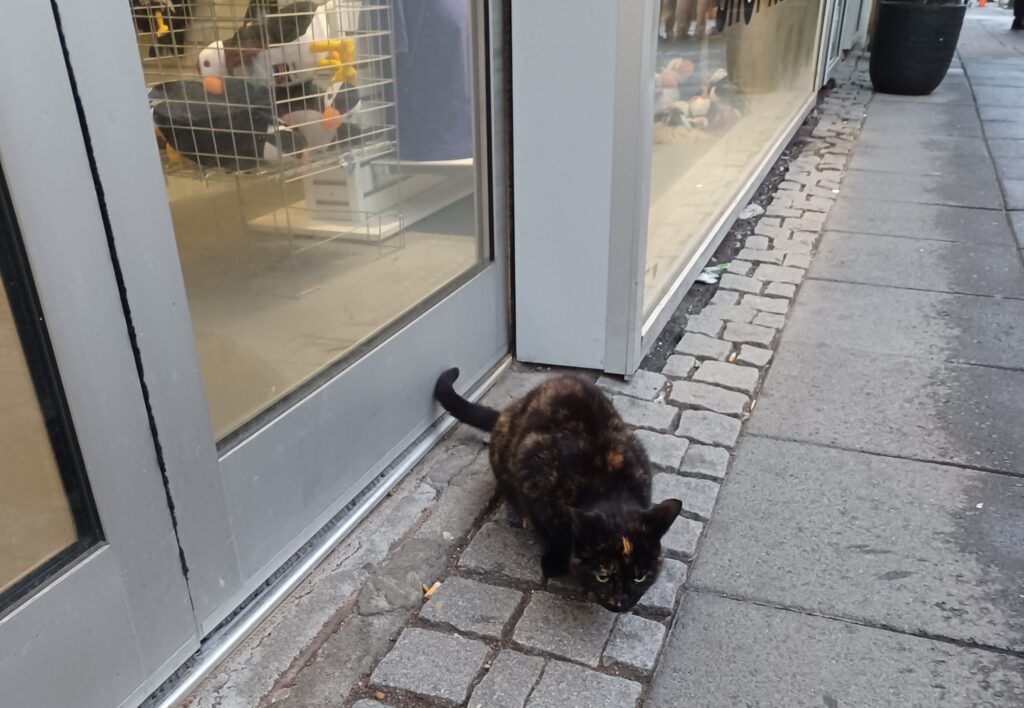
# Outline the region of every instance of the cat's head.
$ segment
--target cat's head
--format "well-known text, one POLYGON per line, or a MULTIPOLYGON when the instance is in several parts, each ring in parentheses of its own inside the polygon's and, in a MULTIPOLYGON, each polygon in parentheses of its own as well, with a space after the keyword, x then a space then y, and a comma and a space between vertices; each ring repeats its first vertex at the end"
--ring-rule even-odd
POLYGON ((585 589, 591 593, 602 606, 614 612, 624 612, 631 609, 656 580, 662 566, 661 539, 681 511, 682 503, 676 499, 668 499, 648 509, 625 508, 588 511, 570 509, 573 538, 573 550, 570 560, 570 569, 585 589))

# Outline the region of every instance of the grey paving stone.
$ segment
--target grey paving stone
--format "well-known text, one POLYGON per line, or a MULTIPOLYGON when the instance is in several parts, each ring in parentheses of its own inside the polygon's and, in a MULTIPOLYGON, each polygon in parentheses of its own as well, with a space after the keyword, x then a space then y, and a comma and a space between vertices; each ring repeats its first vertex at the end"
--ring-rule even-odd
POLYGON ((650 673, 653 669, 665 635, 665 627, 661 623, 629 614, 624 614, 619 616, 602 658, 602 666, 621 666, 645 674, 650 673))
POLYGON ((759 313, 752 324, 734 323, 729 323, 722 337, 729 341, 739 343, 751 343, 766 346, 770 346, 776 332, 769 327, 775 326, 766 324, 765 317, 780 317, 784 323, 784 318, 778 315, 773 315, 766 313, 759 313))
POLYGON ((753 308, 757 310, 778 314, 786 314, 791 304, 786 300, 775 297, 769 297, 746 295, 743 299, 742 304, 753 308))
POLYGON ((732 347, 730 343, 699 334, 691 333, 685 333, 676 347, 676 352, 702 358, 725 359, 731 351, 732 347))
POLYGON ((470 708, 492 708, 498 706, 513 708, 522 708, 540 676, 546 662, 542 658, 523 654, 512 650, 503 650, 496 657, 487 673, 474 690, 468 704, 470 708))
POLYGON ((968 365, 951 364, 931 359, 846 350, 832 345, 787 341, 779 349, 751 420, 751 433, 799 440, 902 457, 984 467, 1005 472, 1024 470, 1024 426, 1019 425, 1024 411, 1024 372, 968 365))
POLYGON ((696 358, 690 355, 672 354, 668 359, 662 370, 663 374, 669 377, 676 378, 687 378, 696 364, 696 358))
POLYGON ((768 282, 780 282, 794 284, 799 284, 802 280, 804 276, 804 271, 800 269, 790 267, 761 264, 755 272, 755 277, 768 282))
POLYGON ((1002 185, 1006 194, 1006 205, 1009 210, 1024 210, 1024 180, 1018 179, 1002 179, 1002 185))
POLYGON ((376 700, 368 699, 362 699, 353 704, 352 708, 388 708, 386 704, 376 700))
POLYGON ((745 248, 757 250, 768 250, 770 242, 768 238, 763 236, 758 236, 748 236, 744 244, 745 248))
POLYGON ((1024 486, 1019 478, 804 444, 750 437, 741 445, 723 498, 708 531, 692 583, 699 588, 920 634, 949 637, 1020 652, 1024 647, 1024 600, 1019 583, 1024 564, 1020 551, 1020 511, 1024 506, 1024 486))
MULTIPOLYGON (((694 381, 713 384, 746 393, 751 394, 756 390, 759 378, 759 372, 756 368, 716 361, 705 361, 697 370, 693 377, 694 381)), ((730 323, 729 327, 738 326, 730 323)))
POLYGON ((1024 125, 1017 122, 989 121, 984 123, 984 128, 986 135, 989 139, 1011 139, 1020 140, 1024 139, 1024 125))
POLYGON ((728 416, 708 411, 687 410, 682 412, 676 434, 699 443, 729 447, 734 446, 739 435, 741 425, 739 421, 728 416))
POLYGON ((982 171, 990 168, 991 160, 984 140, 979 137, 931 136, 900 132, 888 133, 863 132, 850 163, 850 169, 913 174, 926 174, 941 175, 962 170, 982 171))
POLYGON ((1013 211, 1008 213, 1019 248, 1024 248, 1024 211, 1013 211))
POLYGON ((749 398, 741 393, 706 384, 686 381, 680 381, 673 384, 669 397, 670 401, 686 407, 704 409, 735 416, 742 414, 749 402, 749 398))
MULTIPOLYGON (((775 264, 782 264, 784 253, 774 250, 756 250, 749 248, 745 248, 736 256, 751 262, 775 264)), ((767 237, 758 237, 763 238, 767 241, 767 237)), ((739 290, 740 288, 734 288, 739 290)))
POLYGON ((769 363, 773 355, 773 351, 769 349, 765 349, 753 346, 745 343, 740 349, 737 361, 740 363, 753 365, 759 367, 764 367, 769 363))
POLYGON ((719 284, 721 288, 756 294, 761 292, 763 284, 760 279, 753 277, 741 276, 729 273, 725 273, 720 279, 719 284))
POLYGON ((667 643, 644 704, 653 708, 696 705, 712 708, 733 708, 737 706, 930 706, 1020 705, 1024 699, 1024 660, 990 652, 716 596, 690 590, 682 600, 679 617, 667 643))
POLYGON ((940 242, 923 243, 918 240, 849 233, 827 232, 810 272, 813 277, 928 290, 1017 297, 1024 295, 1024 281, 1020 262, 1011 243, 1005 246, 940 242))
POLYGON ((816 229, 812 231, 794 231, 786 241, 802 242, 810 245, 814 244, 820 234, 820 229, 816 229))
POLYGON ((654 476, 652 491, 652 500, 656 503, 671 498, 680 500, 683 504, 683 509, 704 519, 710 518, 711 512, 714 507, 720 486, 718 482, 664 473, 659 473, 654 476))
POLYGON ((537 590, 533 595, 522 617, 515 627, 513 638, 521 646, 538 651, 546 652, 592 666, 598 666, 602 650, 611 631, 616 615, 593 603, 584 603, 537 590))
POLYGON ((448 545, 442 539, 412 538, 406 542, 386 560, 375 567, 357 595, 357 611, 364 616, 391 612, 398 609, 411 609, 419 606, 422 599, 420 588, 422 584, 432 582, 444 569, 448 552, 448 545))
POLYGON ((792 284, 778 283, 770 283, 765 290, 765 294, 771 296, 787 298, 792 298, 795 294, 796 286, 792 284))
POLYGON ((999 211, 936 205, 854 198, 844 190, 842 198, 836 202, 827 222, 827 230, 934 240, 977 243, 1008 244, 1013 240, 1003 214, 999 211))
POLYGON ((811 260, 809 255, 793 253, 788 253, 785 258, 784 263, 785 266, 806 269, 810 267, 811 260))
POLYGON ((641 685, 623 678, 607 675, 578 666, 552 660, 547 666, 540 682, 529 699, 528 708, 564 708, 568 705, 592 708, 627 708, 637 705, 641 694, 641 685))
POLYGON ((666 378, 661 374, 640 369, 635 374, 628 382, 616 377, 603 376, 598 379, 598 386, 611 393, 624 395, 649 401, 653 401, 664 388, 666 383, 666 378))
POLYGON ((710 304, 723 305, 735 305, 739 302, 740 294, 732 291, 721 290, 717 290, 710 300, 710 304))
POLYGON ((667 558, 662 561, 662 568, 656 581, 641 598, 637 604, 638 608, 647 612, 664 615, 671 613, 675 606, 675 602, 681 588, 686 581, 688 566, 683 562, 667 558))
MULTIPOLYGON (((1002 199, 993 166, 988 165, 985 170, 978 170, 974 173, 959 172, 942 176, 930 175, 915 175, 849 170, 843 184, 843 197, 895 201, 901 204, 914 203, 969 207, 985 209, 1002 209, 1002 199), (963 188, 964 184, 971 184, 972 188, 968 190, 963 188)), ((907 220, 905 215, 900 220, 907 220)))
POLYGON ((750 323, 757 312, 749 307, 741 306, 710 303, 701 311, 701 315, 729 321, 750 323))
POLYGON ((978 112, 983 123, 1013 121, 1019 120, 1020 111, 1014 108, 1003 106, 982 105, 984 106, 978 106, 978 112))
POLYGON ((728 450, 720 447, 701 445, 691 445, 688 449, 680 469, 684 473, 714 477, 720 479, 724 478, 728 467, 730 457, 728 450))
POLYGON ((679 516, 675 521, 670 529, 663 537, 661 543, 663 550, 692 558, 696 552, 697 545, 704 526, 701 522, 679 516))
POLYGON ((371 683, 382 688, 405 691, 421 696, 462 704, 467 699, 472 682, 482 667, 489 651, 487 645, 478 641, 421 629, 410 628, 403 631, 395 646, 381 662, 371 675, 371 683))
POLYGON ((478 531, 461 557, 459 563, 460 567, 484 573, 495 573, 515 579, 536 582, 540 582, 542 575, 540 563, 541 547, 534 534, 526 529, 509 527, 505 524, 491 522, 486 524, 478 531))
POLYGON ((886 132, 904 134, 917 133, 927 136, 981 136, 982 132, 977 110, 972 105, 953 105, 937 106, 903 103, 873 103, 863 126, 864 132, 881 133, 886 132))
POLYGON ((624 421, 629 425, 638 428, 645 428, 661 432, 670 431, 676 414, 676 409, 664 404, 638 400, 624 396, 616 396, 612 399, 615 407, 624 421))
POLYGON ((685 330, 713 337, 718 337, 724 327, 724 321, 721 319, 702 314, 688 316, 686 321, 685 330))
MULTIPOLYGON (((775 329, 781 329, 785 326, 786 320, 784 316, 771 313, 761 312, 755 319, 752 325, 744 327, 763 327, 775 329)), ((762 340, 760 344, 770 345, 770 338, 767 342, 762 340)), ((749 338, 749 336, 744 339, 749 338)))
POLYGON ((749 262, 741 260, 734 260, 729 263, 728 270, 731 273, 741 276, 747 276, 753 269, 753 264, 749 262))
MULTIPOLYGON (((323 644, 312 661, 301 668, 296 676, 291 679, 287 696, 274 702, 274 707, 289 708, 335 705, 359 684, 364 677, 391 648, 392 638, 411 615, 412 611, 399 610, 385 614, 368 617, 352 614, 323 644)), ((258 705, 259 697, 243 701, 241 695, 207 702, 200 697, 200 704, 209 706, 226 705, 258 705)), ((249 660, 256 662, 262 659, 263 655, 250 655, 249 660)))
POLYGON ((1024 108, 1024 92, 1020 91, 1017 87, 980 85, 975 88, 975 98, 979 106, 993 106, 1015 108, 1024 108))
POLYGON ((522 593, 515 590, 486 584, 458 577, 449 577, 422 608, 420 614, 422 618, 432 623, 449 625, 458 631, 498 638, 522 600, 522 593))
POLYGON ((791 253, 808 254, 812 251, 812 243, 806 240, 789 238, 790 239, 774 239, 774 250, 784 255, 791 253))
POLYGON ((944 360, 1024 370, 1024 300, 970 296, 837 282, 809 280, 805 286, 807 295, 795 310, 787 327, 787 341, 792 343, 825 344, 868 352, 944 360))
POLYGON ((640 430, 635 432, 636 436, 646 451, 651 462, 655 467, 673 471, 677 471, 688 448, 688 441, 672 435, 640 430))

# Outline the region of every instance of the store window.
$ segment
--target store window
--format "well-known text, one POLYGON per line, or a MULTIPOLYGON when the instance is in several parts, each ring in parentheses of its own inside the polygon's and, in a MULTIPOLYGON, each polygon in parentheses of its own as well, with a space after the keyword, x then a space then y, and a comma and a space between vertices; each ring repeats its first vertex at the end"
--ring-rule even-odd
POLYGON ((4 283, 0 290, 0 435, 0 614, 100 539, 99 525, 74 437, 33 284, 4 179, 0 175, 0 274, 4 283))
POLYGON ((485 151, 477 122, 471 0, 331 0, 312 2, 261 0, 134 0, 132 9, 177 243, 215 437, 224 442, 277 405, 286 405, 304 386, 352 361, 473 275, 489 261, 481 156, 485 151))
POLYGON ((763 164, 814 91, 821 5, 815 0, 662 0, 658 31, 654 100, 655 114, 644 301, 645 313, 651 313, 666 294, 678 274, 690 263, 721 216, 734 203, 752 173, 763 164))

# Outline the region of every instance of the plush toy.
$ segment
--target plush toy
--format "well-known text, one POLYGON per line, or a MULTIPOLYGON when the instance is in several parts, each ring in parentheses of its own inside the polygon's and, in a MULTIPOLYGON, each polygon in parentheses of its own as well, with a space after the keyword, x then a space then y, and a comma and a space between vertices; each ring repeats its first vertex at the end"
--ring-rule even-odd
POLYGON ((188 0, 131 0, 133 18, 138 32, 153 38, 153 43, 149 48, 148 54, 151 59, 162 52, 177 55, 183 54, 185 49, 185 37, 192 15, 192 2, 188 0))
MULTIPOLYGON (((332 38, 327 13, 335 10, 332 2, 322 5, 312 2, 297 2, 281 5, 271 0, 259 0, 248 7, 246 23, 227 39, 213 43, 199 53, 198 64, 207 92, 218 93, 225 77, 245 78, 255 83, 275 87, 278 114, 287 121, 310 127, 309 111, 321 112, 322 130, 333 134, 340 128, 344 116, 353 111, 358 103, 358 93, 355 88, 357 73, 355 68, 356 46, 352 38, 332 38)), ((310 135, 313 142, 325 142, 318 137, 310 135)))
POLYGON ((206 167, 237 171, 252 170, 265 163, 293 162, 303 160, 306 141, 302 134, 275 118, 271 108, 269 91, 262 92, 240 79, 225 79, 220 93, 210 94, 205 89, 201 80, 190 79, 159 84, 150 89, 149 96, 158 142, 162 144, 172 165, 187 159, 206 167))

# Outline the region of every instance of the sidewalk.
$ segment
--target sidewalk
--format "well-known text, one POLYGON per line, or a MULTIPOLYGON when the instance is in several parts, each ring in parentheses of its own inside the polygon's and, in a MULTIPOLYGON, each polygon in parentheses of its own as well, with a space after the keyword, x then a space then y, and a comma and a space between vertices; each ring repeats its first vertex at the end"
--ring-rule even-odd
MULTIPOLYGON (((782 182, 709 303, 688 315, 667 359, 652 356, 631 383, 600 379, 627 421, 637 427, 656 467, 655 497, 680 496, 685 512, 666 538, 663 576, 632 614, 616 616, 584 600, 569 582, 542 583, 535 539, 508 523, 496 498, 483 435, 458 426, 188 701, 195 708, 351 706, 673 706, 1024 705, 1024 265, 1024 210, 1024 186, 1024 34, 1009 34, 1009 12, 970 11, 954 68, 936 94, 919 100, 871 95, 864 59, 848 61, 838 69, 838 85, 816 110, 782 182), (425 601, 423 587, 440 587, 425 601)), ((515 364, 485 400, 498 407, 531 388, 548 373, 515 364)))
POLYGON ((1024 246, 1024 212, 1005 212, 1024 207, 1024 34, 1010 34, 1008 13, 971 12, 959 46, 959 61, 935 95, 918 99, 875 96, 826 229, 796 302, 763 391, 726 481, 650 693, 649 705, 825 705, 1024 705, 1024 269, 1017 249, 1024 246), (1016 242, 1007 217, 1019 228, 1016 242))

